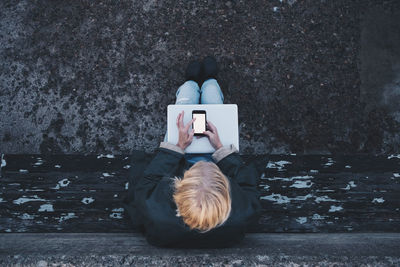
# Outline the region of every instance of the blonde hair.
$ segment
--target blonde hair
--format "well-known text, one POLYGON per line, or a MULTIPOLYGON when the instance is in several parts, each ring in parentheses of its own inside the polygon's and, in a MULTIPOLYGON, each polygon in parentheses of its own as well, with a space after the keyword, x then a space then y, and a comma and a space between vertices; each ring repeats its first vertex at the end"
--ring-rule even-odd
POLYGON ((185 171, 183 179, 177 177, 173 178, 174 182, 174 191, 173 198, 177 206, 177 216, 181 216, 186 224, 192 229, 197 229, 204 233, 214 228, 222 225, 229 217, 231 210, 231 205, 230 186, 229 181, 214 162, 197 161, 190 169, 185 171))

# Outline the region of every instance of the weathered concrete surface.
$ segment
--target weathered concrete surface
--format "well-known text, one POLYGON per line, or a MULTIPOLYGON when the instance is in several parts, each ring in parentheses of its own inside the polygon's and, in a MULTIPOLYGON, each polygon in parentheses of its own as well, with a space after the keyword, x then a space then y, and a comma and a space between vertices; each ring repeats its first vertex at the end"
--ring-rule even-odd
POLYGON ((184 68, 190 60, 212 54, 218 58, 221 66, 220 81, 226 102, 239 104, 239 112, 241 152, 246 154, 283 153, 393 153, 400 150, 400 123, 395 101, 398 97, 398 78, 393 73, 386 75, 387 70, 398 71, 398 25, 393 22, 399 9, 399 1, 296 0, 218 1, 54 1, 25 1, 0 1, 0 151, 4 153, 128 153, 133 148, 153 152, 162 139, 166 129, 166 106, 175 101, 175 91, 183 81, 184 68), (381 32, 378 45, 373 43, 365 50, 364 45, 374 40, 369 33, 381 32), (371 77, 377 83, 372 86, 360 81, 359 68, 363 73, 362 77, 371 77), (370 56, 370 51, 379 52, 368 65, 363 65, 370 56), (376 76, 367 76, 374 71, 376 76))
POLYGON ((361 82, 361 100, 367 104, 366 109, 366 113, 370 114, 371 121, 367 126, 371 136, 371 140, 382 140, 382 150, 387 150, 391 147, 397 147, 397 151, 399 151, 400 132, 398 127, 400 120, 400 17, 400 8, 389 9, 388 7, 376 6, 367 11, 363 17, 361 32, 360 70, 361 82), (398 130, 391 133, 385 130, 383 131, 377 129, 391 129, 398 129, 398 130), (391 120, 383 119, 379 121, 374 120, 383 115, 391 120))
POLYGON ((18 264, 40 266, 118 266, 125 265, 140 266, 144 265, 149 266, 261 266, 265 265, 284 266, 296 264, 326 266, 395 266, 400 264, 400 233, 386 234, 373 233, 365 234, 249 234, 242 243, 232 248, 220 249, 190 249, 186 250, 170 249, 165 249, 149 246, 141 235, 131 234, 108 234, 104 233, 84 234, 0 234, 0 264, 3 266, 7 264, 18 264))

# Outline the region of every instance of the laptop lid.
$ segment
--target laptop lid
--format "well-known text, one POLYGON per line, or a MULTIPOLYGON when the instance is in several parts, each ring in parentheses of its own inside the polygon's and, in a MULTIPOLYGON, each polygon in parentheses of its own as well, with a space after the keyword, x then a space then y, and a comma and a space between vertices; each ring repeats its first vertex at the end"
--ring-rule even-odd
MULTIPOLYGON (((233 144, 239 151, 239 141, 238 118, 238 106, 235 104, 206 104, 184 105, 176 105, 170 104, 167 109, 167 127, 168 137, 167 141, 173 144, 177 144, 179 137, 178 126, 177 128, 176 121, 180 112, 184 111, 184 116, 183 121, 185 125, 192 119, 192 110, 205 110, 207 119, 216 126, 222 146, 226 146, 233 144)), ((213 153, 215 150, 209 141, 207 135, 198 139, 194 135, 192 143, 185 149, 185 153, 213 153)), ((192 126, 190 126, 189 131, 192 130, 192 126)))

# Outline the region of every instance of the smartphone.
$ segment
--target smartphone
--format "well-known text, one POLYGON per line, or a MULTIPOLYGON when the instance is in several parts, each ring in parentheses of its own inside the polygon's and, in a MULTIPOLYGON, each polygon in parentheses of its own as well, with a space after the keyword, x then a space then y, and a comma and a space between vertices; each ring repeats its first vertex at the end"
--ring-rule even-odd
POLYGON ((193 122, 192 128, 194 129, 194 135, 199 136, 204 136, 203 132, 206 131, 206 111, 204 110, 193 110, 192 113, 192 119, 195 118, 197 119, 193 122))

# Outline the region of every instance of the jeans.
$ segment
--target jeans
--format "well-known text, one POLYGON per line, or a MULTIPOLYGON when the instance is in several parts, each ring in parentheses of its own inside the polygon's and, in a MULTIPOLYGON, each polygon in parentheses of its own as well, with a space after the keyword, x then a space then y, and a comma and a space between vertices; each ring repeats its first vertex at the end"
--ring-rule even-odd
MULTIPOLYGON (((223 94, 220 87, 218 83, 215 79, 207 79, 202 85, 200 90, 198 83, 191 80, 187 81, 179 87, 176 93, 176 100, 175 105, 196 104, 223 104, 224 98, 223 94)), ((188 162, 195 163, 200 160, 209 161, 213 161, 212 156, 211 158, 212 153, 185 153, 185 157, 188 162)), ((164 138, 164 142, 167 142, 167 131, 164 138)))

